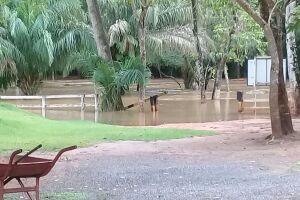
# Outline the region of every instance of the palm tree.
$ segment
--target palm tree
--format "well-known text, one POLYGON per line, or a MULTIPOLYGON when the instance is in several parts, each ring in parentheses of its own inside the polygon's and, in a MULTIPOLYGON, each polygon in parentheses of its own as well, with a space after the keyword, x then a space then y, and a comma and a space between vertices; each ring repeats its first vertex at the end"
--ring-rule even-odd
MULTIPOLYGON (((146 65, 167 51, 171 51, 175 48, 183 50, 188 53, 195 52, 191 30, 189 26, 181 28, 180 27, 189 23, 190 19, 189 14, 191 11, 189 4, 183 1, 168 1, 157 1, 157 4, 153 4, 149 5, 149 9, 145 18, 145 50, 150 53, 147 57, 147 63, 145 63, 146 59, 141 60, 144 65, 144 70, 140 69, 140 73, 127 69, 127 77, 134 77, 138 80, 137 75, 144 75, 144 81, 134 81, 138 84, 145 84, 149 70, 146 65), (176 27, 180 28, 180 31, 174 29, 176 27), (180 2, 180 5, 175 4, 180 2)), ((101 11, 102 23, 101 27, 108 33, 109 46, 112 51, 112 57, 116 60, 126 64, 129 57, 136 57, 139 51, 138 47, 138 35, 139 9, 140 5, 138 1, 106 0, 101 0, 99 4, 101 11)), ((95 57, 95 51, 90 51, 76 52, 71 56, 66 68, 65 73, 66 74, 75 68, 79 68, 83 73, 93 77, 97 85, 101 85, 101 89, 102 99, 107 103, 102 103, 102 110, 121 110, 123 106, 121 98, 121 91, 111 84, 111 80, 120 80, 112 78, 118 76, 119 71, 114 62, 100 62, 101 65, 94 63, 90 65, 90 70, 86 70, 87 62, 88 55, 95 57), (105 76, 112 77, 101 81, 105 76), (86 56, 83 59, 82 55, 86 56), (110 86, 108 87, 108 82, 110 86)), ((135 62, 135 66, 142 67, 135 62)), ((130 79, 132 83, 132 78, 130 79)))
POLYGON ((93 52, 81 51, 82 52, 77 52, 70 56, 68 60, 67 66, 64 73, 67 75, 69 73, 75 68, 81 70, 85 76, 92 78, 96 86, 97 91, 95 91, 101 95, 101 107, 102 111, 119 111, 124 109, 122 98, 122 94, 133 84, 145 84, 148 79, 150 78, 151 74, 150 70, 148 68, 144 69, 144 66, 139 58, 134 57, 128 58, 124 62, 114 61, 106 61, 100 58, 93 52))
POLYGON ((87 18, 81 7, 80 0, 51 0, 47 1, 31 0, 22 0, 17 3, 14 11, 7 6, 4 7, 5 13, 1 12, 4 19, 0 28, 1 32, 0 39, 0 72, 0 82, 4 88, 18 80, 18 86, 25 95, 33 95, 37 93, 40 87, 43 77, 50 71, 63 62, 70 52, 75 51, 83 45, 86 46, 90 41, 91 36, 89 28, 85 23, 87 18), (8 73, 9 69, 13 69, 10 73, 8 73))

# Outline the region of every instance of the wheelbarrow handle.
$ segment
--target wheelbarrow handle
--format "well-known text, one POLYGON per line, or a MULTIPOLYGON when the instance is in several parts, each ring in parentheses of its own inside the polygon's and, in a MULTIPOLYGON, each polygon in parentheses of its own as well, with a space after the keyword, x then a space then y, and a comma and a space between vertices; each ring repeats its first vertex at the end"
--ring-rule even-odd
MULTIPOLYGON (((12 167, 14 159, 15 159, 16 155, 20 154, 21 152, 22 154, 22 149, 20 149, 15 151, 11 154, 11 155, 9 159, 9 161, 8 165, 9 169, 7 170, 6 171, 2 177, 0 177, 1 178, 7 179, 6 178, 8 177, 12 167)), ((6 184, 5 182, 4 185, 6 184)))
POLYGON ((60 150, 56 156, 53 161, 53 167, 55 164, 61 156, 62 154, 68 151, 70 151, 78 148, 77 147, 75 144, 75 146, 71 146, 60 150))
POLYGON ((22 149, 20 149, 15 151, 11 154, 9 162, 9 165, 12 165, 14 159, 16 155, 17 155, 21 153, 22 153, 22 149))
POLYGON ((35 148, 31 150, 27 153, 21 157, 16 161, 15 162, 14 164, 17 164, 27 157, 31 154, 33 153, 42 147, 41 143, 40 145, 36 146, 35 148))

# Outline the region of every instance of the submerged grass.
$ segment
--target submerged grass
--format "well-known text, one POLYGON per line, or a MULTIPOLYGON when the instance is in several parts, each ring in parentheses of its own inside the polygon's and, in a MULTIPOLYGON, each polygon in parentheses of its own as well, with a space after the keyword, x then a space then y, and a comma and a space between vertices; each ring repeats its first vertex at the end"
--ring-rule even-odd
POLYGON ((53 150, 72 145, 84 146, 101 141, 136 140, 148 141, 155 140, 163 140, 181 138, 193 136, 198 136, 213 135, 213 131, 186 130, 178 129, 153 128, 135 127, 126 127, 101 124, 85 121, 60 121, 45 119, 37 115, 17 108, 10 104, 0 103, 0 152, 6 151, 10 151, 17 148, 30 149, 38 144, 43 144, 45 150, 53 150))

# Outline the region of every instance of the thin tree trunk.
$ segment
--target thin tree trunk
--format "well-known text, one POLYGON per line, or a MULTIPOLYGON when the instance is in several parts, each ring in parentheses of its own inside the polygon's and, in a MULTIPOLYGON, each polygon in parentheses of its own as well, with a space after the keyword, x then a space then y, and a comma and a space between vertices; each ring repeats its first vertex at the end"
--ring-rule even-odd
POLYGON ((219 62, 216 75, 215 79, 214 84, 212 95, 212 100, 219 99, 220 99, 221 87, 222 78, 225 64, 226 64, 225 58, 223 57, 222 57, 220 62, 219 62))
MULTIPOLYGON (((149 5, 147 4, 147 0, 143 0, 141 6, 141 11, 139 19, 138 30, 139 44, 140 48, 140 52, 141 60, 144 66, 145 69, 147 64, 146 56, 145 37, 145 17, 146 17, 149 5)), ((145 95, 145 84, 143 83, 139 83, 139 99, 140 111, 143 112, 144 112, 145 108, 144 107, 145 101, 144 103, 145 95)))
MULTIPOLYGON (((295 109, 297 108, 296 103, 296 98, 295 100, 296 94, 296 88, 297 84, 296 79, 294 68, 294 53, 292 49, 296 44, 295 37, 295 33, 293 32, 288 32, 286 37, 287 51, 288 70, 289 76, 289 89, 288 94, 290 102, 289 101, 290 105, 291 112, 295 114, 300 112, 300 110, 298 111, 295 109)), ((292 19, 292 12, 294 9, 296 5, 296 2, 291 2, 286 8, 286 28, 287 28, 292 19)))
POLYGON ((197 4, 197 0, 191 0, 192 4, 193 22, 194 27, 193 28, 193 33, 195 40, 196 44, 197 56, 196 68, 197 74, 197 80, 198 82, 201 95, 201 102, 204 102, 205 100, 205 73, 203 65, 203 60, 201 47, 200 42, 198 35, 198 15, 197 4))
POLYGON ((228 67, 226 63, 225 66, 224 73, 225 77, 227 89, 227 92, 231 91, 230 90, 230 83, 228 73, 228 67))
MULTIPOLYGON (((222 80, 223 73, 226 66, 227 59, 227 55, 230 49, 231 44, 232 40, 232 36, 235 32, 235 24, 234 24, 228 35, 228 40, 223 53, 224 53, 218 65, 216 76, 215 80, 214 85, 212 96, 212 100, 216 99, 220 99, 221 88, 222 80)), ((229 90, 229 86, 228 73, 226 79, 226 73, 225 75, 226 81, 228 81, 227 87, 229 90)), ((227 69, 226 72, 227 74, 227 69)))
POLYGON ((235 69, 236 73, 236 77, 237 79, 241 78, 241 67, 240 63, 236 63, 235 65, 236 71, 235 69))
POLYGON ((97 2, 97 0, 86 0, 88 8, 89 16, 92 25, 94 37, 96 43, 98 55, 100 57, 107 61, 111 61, 112 59, 111 53, 106 34, 102 20, 102 18, 100 12, 100 8, 97 2))

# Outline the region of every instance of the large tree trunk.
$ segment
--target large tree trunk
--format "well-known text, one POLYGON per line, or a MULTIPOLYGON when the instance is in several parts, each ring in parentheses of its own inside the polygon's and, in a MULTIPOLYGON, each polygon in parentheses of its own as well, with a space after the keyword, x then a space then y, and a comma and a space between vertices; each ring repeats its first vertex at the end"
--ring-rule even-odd
POLYGON ((202 102, 205 101, 205 73, 203 63, 202 52, 198 35, 198 15, 197 4, 197 0, 191 0, 192 4, 193 22, 194 27, 193 28, 193 34, 195 39, 196 45, 197 54, 196 69, 197 74, 196 74, 199 87, 201 95, 201 100, 202 102))
POLYGON ((261 15, 258 14, 250 5, 247 1, 243 0, 234 0, 261 26, 264 31, 268 44, 269 52, 272 58, 271 74, 270 93, 269 97, 270 109, 270 114, 272 129, 272 136, 275 138, 280 138, 284 136, 294 132, 290 111, 288 104, 288 99, 284 79, 283 72, 282 33, 282 15, 281 11, 277 10, 276 8, 272 10, 272 19, 270 24, 269 21, 269 11, 274 7, 275 3, 271 0, 260 0, 261 10, 261 15))
MULTIPOLYGON (((138 32, 140 51, 141 60, 144 66, 145 69, 147 64, 146 56, 145 37, 145 17, 146 17, 149 5, 148 6, 147 0, 143 0, 141 6, 141 11, 139 19, 138 30, 138 32)), ((139 89, 139 101, 140 111, 143 112, 144 112, 145 108, 144 109, 145 101, 144 103, 145 95, 145 84, 140 82, 138 87, 139 89)))
POLYGON ((288 101, 285 83, 283 73, 283 67, 282 42, 281 37, 274 37, 274 33, 270 27, 266 27, 265 30, 266 37, 268 41, 268 46, 270 54, 272 58, 271 74, 270 93, 269 97, 270 109, 270 113, 272 128, 272 134, 275 138, 279 138, 283 136, 293 132, 293 128, 291 119, 290 110, 288 106, 288 101))
MULTIPOLYGON (((295 114, 300 112, 300 110, 298 111, 295 109, 297 108, 296 103, 296 98, 295 100, 296 94, 296 88, 297 84, 296 79, 294 67, 294 60, 295 60, 294 56, 294 52, 292 48, 295 47, 296 43, 295 38, 295 32, 293 31, 291 32, 287 32, 286 40, 287 48, 287 58, 288 64, 289 84, 289 89, 288 93, 291 112, 295 114)), ((291 2, 286 8, 286 28, 287 28, 292 19, 292 12, 294 9, 296 5, 296 2, 291 2)))
POLYGON ((99 6, 97 2, 97 0, 86 0, 88 8, 89 16, 92 25, 94 37, 96 43, 98 54, 98 56, 102 58, 107 61, 111 61, 112 59, 110 48, 108 42, 106 35, 106 33, 104 29, 104 25, 103 24, 99 6))

